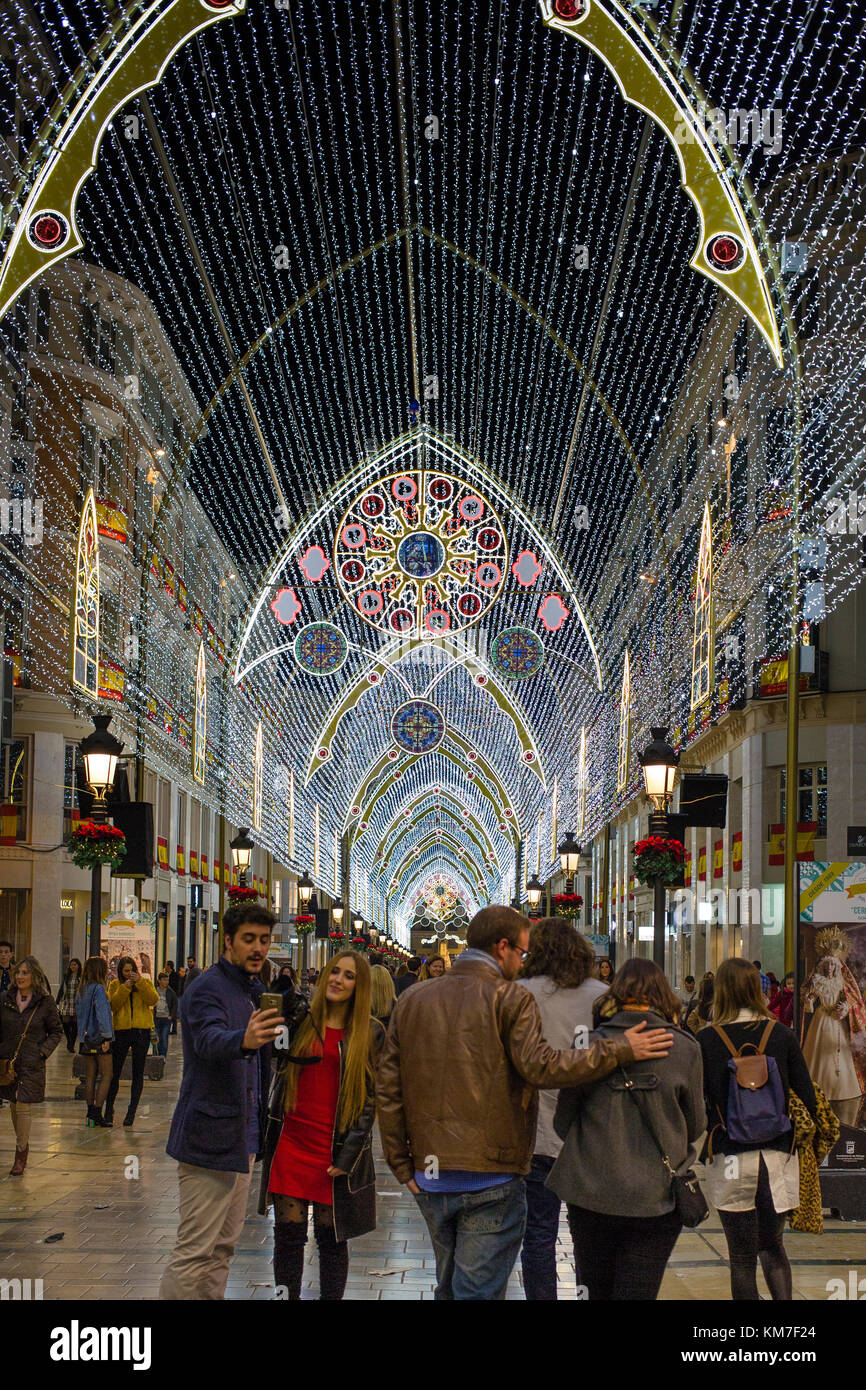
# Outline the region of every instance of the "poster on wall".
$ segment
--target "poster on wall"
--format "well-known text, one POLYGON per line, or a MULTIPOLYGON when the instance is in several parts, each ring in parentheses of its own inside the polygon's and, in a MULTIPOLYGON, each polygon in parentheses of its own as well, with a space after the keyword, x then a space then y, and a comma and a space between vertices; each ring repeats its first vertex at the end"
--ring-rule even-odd
POLYGON ((830 1167, 866 1169, 866 862, 802 863, 800 867, 799 979, 801 1008, 800 1039, 813 1081, 821 1087, 841 1123, 841 1137, 829 1159, 830 1167))
POLYGON ((108 975, 109 981, 117 978, 117 967, 119 959, 125 955, 134 958, 140 974, 153 978, 154 968, 156 933, 156 913, 122 910, 103 915, 101 931, 101 953, 108 963, 108 975))

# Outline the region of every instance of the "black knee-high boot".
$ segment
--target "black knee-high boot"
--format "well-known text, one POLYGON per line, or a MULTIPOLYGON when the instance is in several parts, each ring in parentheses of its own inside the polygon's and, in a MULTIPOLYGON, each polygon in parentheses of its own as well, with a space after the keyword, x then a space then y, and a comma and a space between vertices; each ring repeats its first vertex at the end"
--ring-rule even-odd
POLYGON ((340 1301, 343 1297, 348 1276, 348 1245, 346 1241, 337 1241, 331 1226, 315 1226, 315 1236, 318 1248, 320 1276, 320 1301, 340 1301))
POLYGON ((275 1287, 286 1291, 285 1297, 290 1301, 300 1301, 304 1261, 304 1249, 307 1239, 306 1224, 297 1222, 275 1222, 274 1231, 274 1254, 273 1259, 275 1287))

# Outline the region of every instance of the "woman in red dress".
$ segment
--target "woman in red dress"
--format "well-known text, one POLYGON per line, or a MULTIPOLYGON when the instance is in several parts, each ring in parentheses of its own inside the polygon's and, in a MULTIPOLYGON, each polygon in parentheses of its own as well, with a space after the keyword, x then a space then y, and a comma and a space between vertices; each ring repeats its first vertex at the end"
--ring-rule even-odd
MULTIPOLYGON (((375 1178, 372 1159, 372 1127, 375 1111, 374 1070, 385 1029, 370 1014, 370 969, 365 957, 348 949, 334 956, 320 975, 308 1012, 289 1031, 289 1054, 278 1064, 270 1099, 259 1210, 264 1214, 273 1203, 275 1219, 274 1273, 278 1296, 299 1300, 310 1206, 319 1256, 321 1300, 342 1300, 348 1274, 348 1239, 375 1229, 375 1178)), ((297 1003, 296 996, 285 994, 287 1018, 297 1003)))

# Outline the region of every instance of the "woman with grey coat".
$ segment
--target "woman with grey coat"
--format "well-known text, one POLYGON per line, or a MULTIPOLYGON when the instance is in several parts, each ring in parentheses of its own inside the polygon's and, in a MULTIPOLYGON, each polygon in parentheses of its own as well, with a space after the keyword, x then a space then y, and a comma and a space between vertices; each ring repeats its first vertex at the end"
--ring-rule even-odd
POLYGON ((669 1257, 683 1226, 671 1192, 671 1177, 643 1115, 648 1115, 673 1170, 683 1176, 694 1161, 696 1142, 706 1128, 701 1051, 694 1037, 675 1026, 681 1005, 658 966, 649 960, 631 959, 617 972, 608 995, 596 1005, 597 1028, 589 1040, 614 1037, 643 1020, 650 1029, 670 1025, 673 1036, 671 1051, 663 1058, 631 1063, 592 1086, 561 1091, 554 1120, 555 1131, 565 1142, 547 1183, 566 1202, 578 1269, 590 1301, 656 1300, 669 1257))

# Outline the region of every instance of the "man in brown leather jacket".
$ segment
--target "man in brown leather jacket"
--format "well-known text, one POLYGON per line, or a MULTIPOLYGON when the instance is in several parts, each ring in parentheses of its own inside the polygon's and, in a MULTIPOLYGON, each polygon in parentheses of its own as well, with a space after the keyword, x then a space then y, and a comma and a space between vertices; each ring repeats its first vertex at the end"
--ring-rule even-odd
POLYGON ((645 1031, 645 1024, 584 1049, 557 1051, 545 1042, 536 999, 516 982, 529 939, 527 919, 508 907, 491 906, 478 913, 467 928, 467 948, 444 979, 421 983, 403 994, 395 1006, 377 1077, 378 1117, 386 1158, 395 1176, 413 1192, 430 1231, 437 1265, 437 1300, 501 1300, 522 1242, 526 1216, 523 1175, 529 1171, 535 1134, 538 1090, 592 1083, 603 1078, 620 1063, 667 1054, 672 1036, 663 1029, 645 1031))

